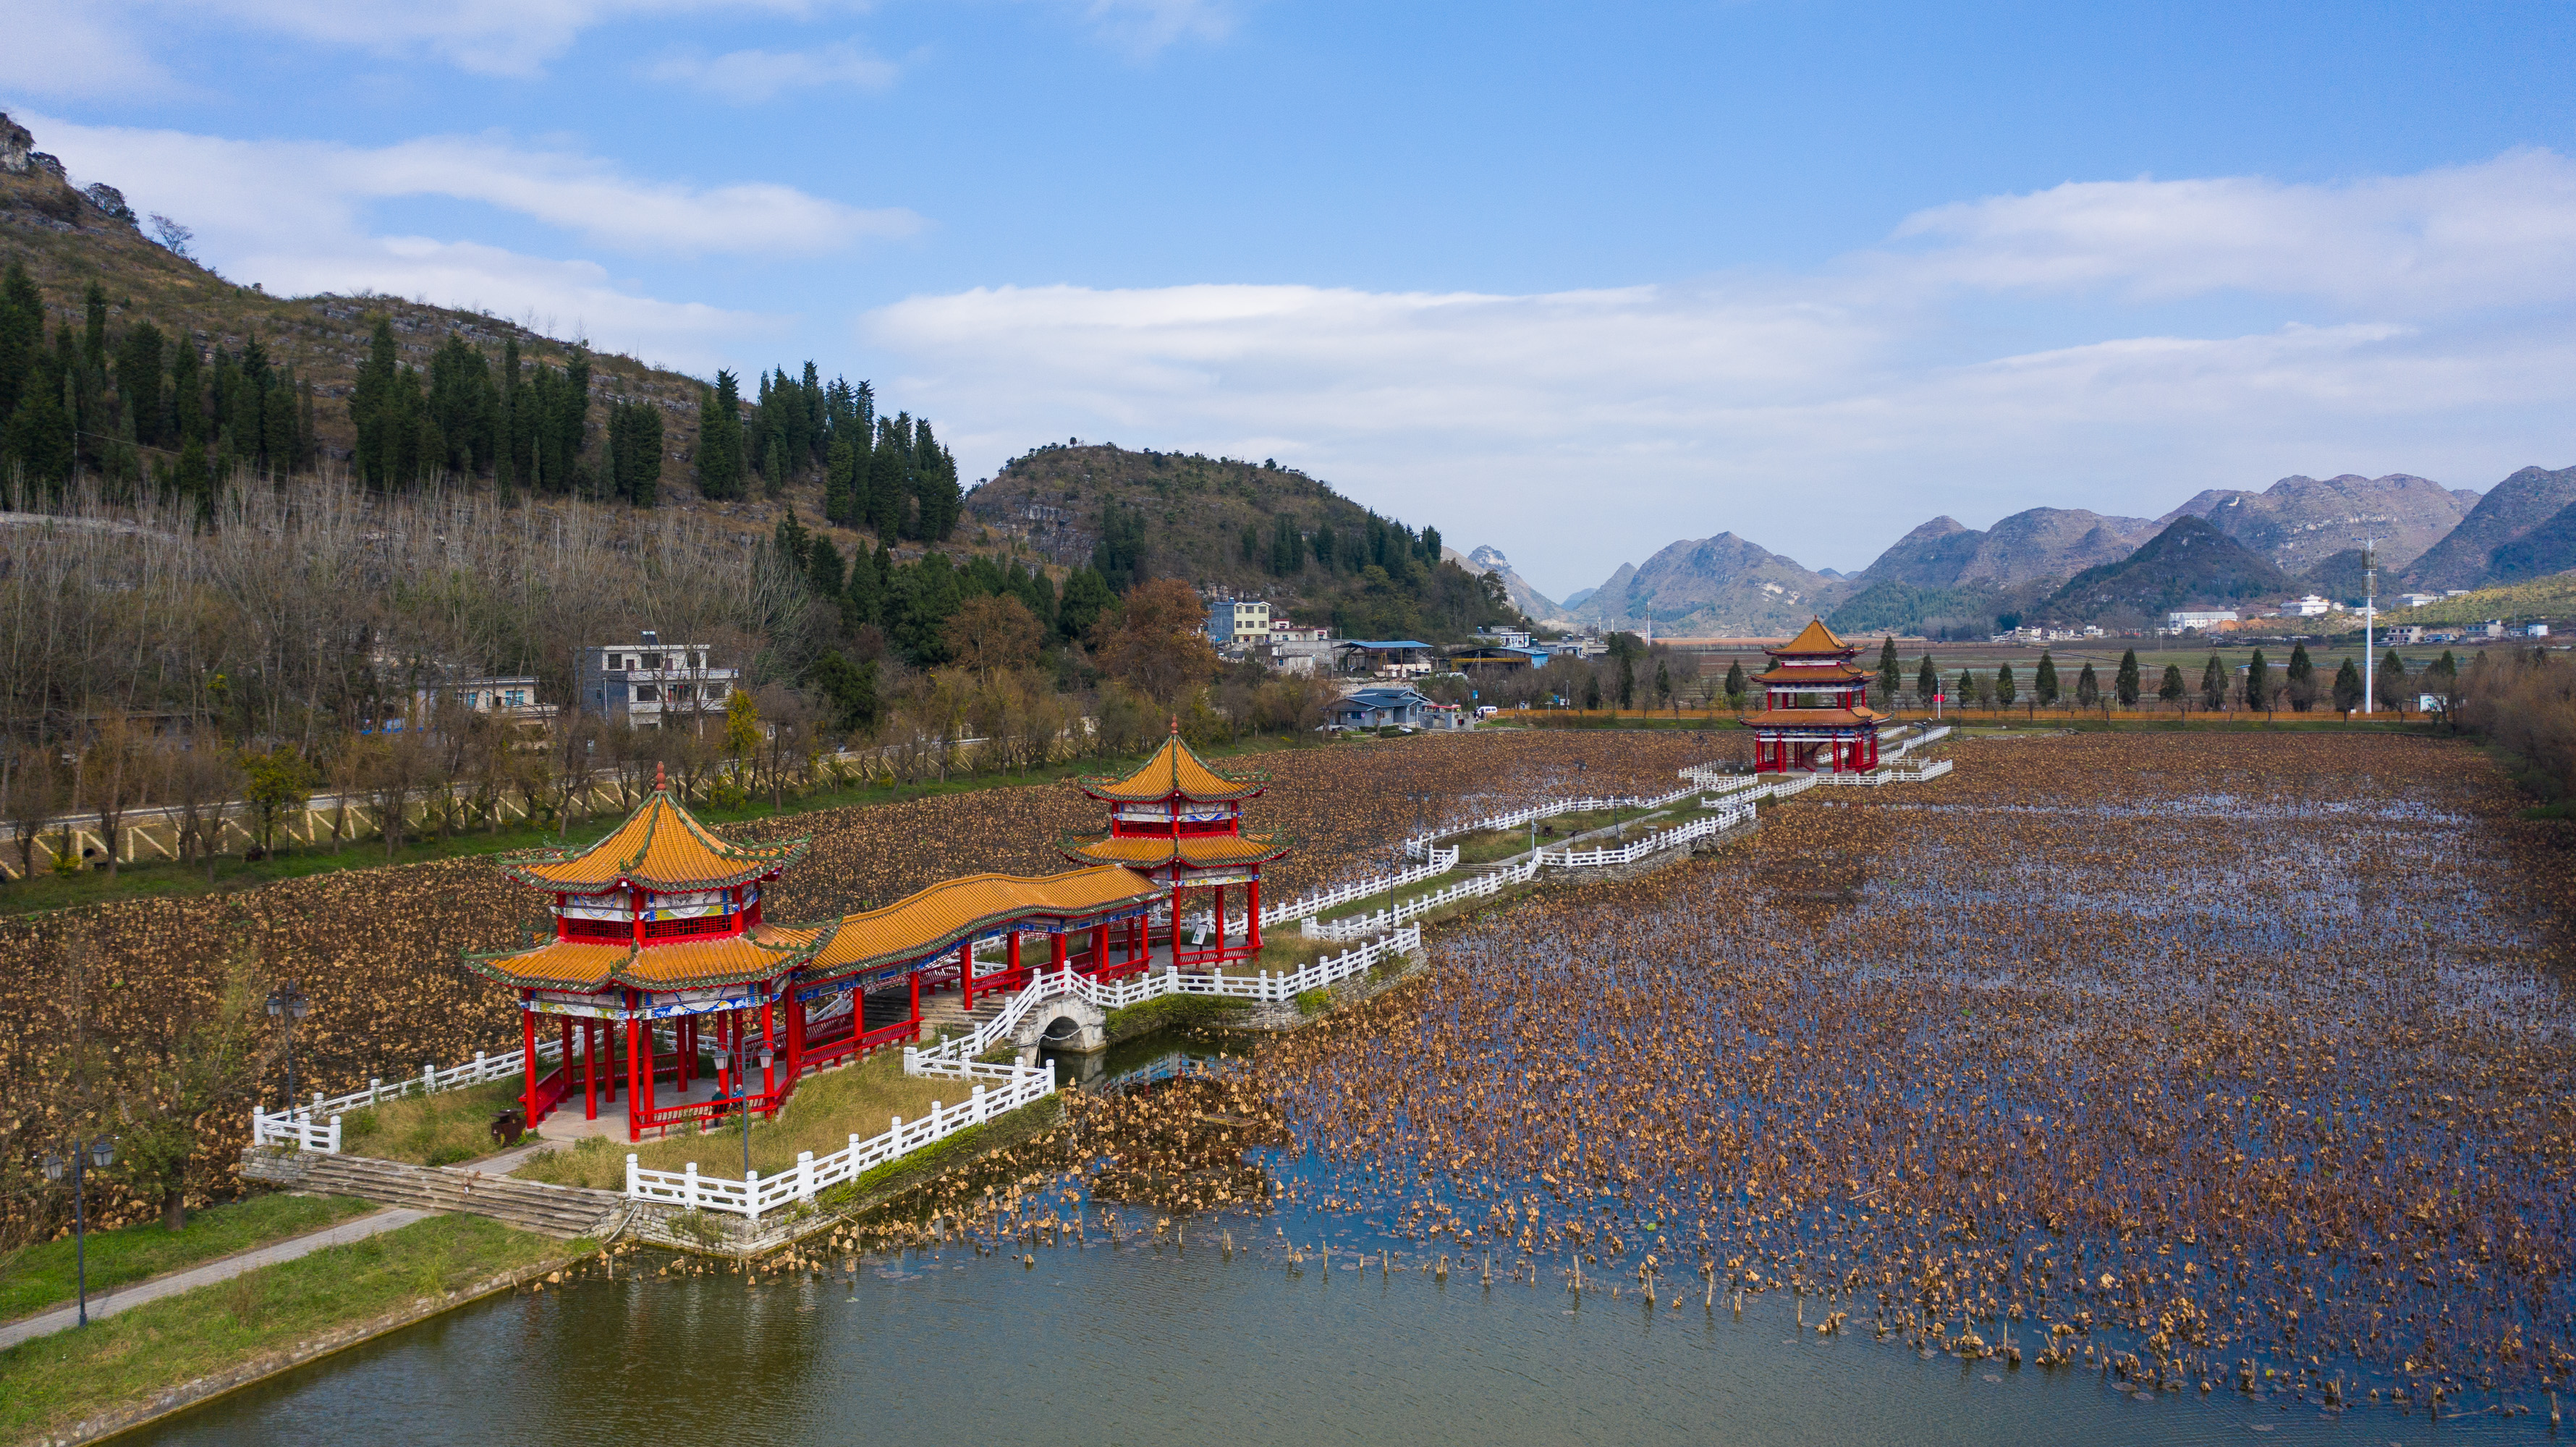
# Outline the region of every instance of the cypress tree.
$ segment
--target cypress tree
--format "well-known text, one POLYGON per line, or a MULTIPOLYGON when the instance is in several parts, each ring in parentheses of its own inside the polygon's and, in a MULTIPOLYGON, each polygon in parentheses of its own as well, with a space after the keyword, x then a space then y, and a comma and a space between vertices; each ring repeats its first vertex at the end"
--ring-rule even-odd
POLYGON ((133 422, 137 442, 148 446, 160 443, 163 412, 164 334, 148 319, 130 326, 118 344, 116 367, 116 384, 125 416, 133 422))
POLYGON ((2347 715, 2361 706, 2365 691, 2361 674, 2350 657, 2343 659, 2332 683, 2332 695, 2334 706, 2338 711, 2347 715))
POLYGON ((2295 712, 2308 712, 2315 699, 2315 669, 2303 642, 2295 643, 2293 653, 2285 671, 2285 693, 2295 712))
POLYGON ((2140 668, 2134 648, 2125 651, 2115 678, 2115 698, 2122 707, 2131 707, 2137 704, 2141 690, 2140 668))
POLYGON ((347 404, 355 437, 355 468, 365 482, 380 489, 390 486, 394 471, 397 429, 398 348, 388 317, 378 316, 371 338, 369 360, 360 367, 347 404))
POLYGON ((2015 676, 2009 664, 1998 666, 1995 676, 1994 688, 1997 699, 2004 708, 2011 708, 2018 695, 2018 691, 2015 676))
POLYGON ((1284 577, 1295 574, 1303 567, 1306 543, 1293 518, 1283 513, 1274 516, 1273 531, 1268 569, 1275 575, 1284 577))
POLYGON ((2274 705, 2273 691, 2269 667, 2262 650, 2256 648, 2249 662, 2244 689, 2248 709, 2270 711, 2274 705))
POLYGON ((69 384, 68 377, 58 384, 45 374, 47 368, 31 379, 0 437, 0 449, 21 466, 30 482, 43 485, 51 495, 58 496, 73 474, 77 459, 72 415, 62 402, 62 392, 69 384))
POLYGON ((2380 663, 2374 680, 2378 703, 2399 712, 2402 718, 2409 700, 2410 682, 2404 662, 2395 647, 2391 646, 2380 663))
POLYGON ((762 467, 763 487, 764 495, 772 499, 782 498, 786 491, 789 445, 783 426, 771 431, 762 467))
POLYGON ((2214 653, 2209 657, 2203 672, 2200 688, 2205 708, 2217 712, 2225 706, 2228 689, 2227 673, 2218 655, 2214 653))
POLYGON ((1916 688, 1919 706, 1929 704, 1939 689, 1939 677, 1928 652, 1922 656, 1916 677, 1916 688))
POLYGON ((911 488, 909 473, 909 445, 894 419, 879 419, 876 441, 867 460, 866 523, 883 545, 903 534, 911 488))
POLYGON ((2047 707, 2055 705, 2061 693, 2057 671, 2050 653, 2045 649, 2036 671, 2034 682, 2034 692, 2038 706, 2047 707))
POLYGON ((1976 680, 1972 671, 1963 667, 1957 678, 1953 697, 1960 707, 1966 707, 1974 703, 1978 698, 1978 690, 1976 680))
POLYGON ((12 260, 0 283, 0 423, 13 415, 22 399, 43 343, 44 310, 41 295, 21 261, 12 260))
POLYGON ((2091 708, 2099 703, 2101 695, 2097 674, 2093 664, 2088 658, 2080 672, 2075 695, 2080 706, 2091 708))
POLYGON ((919 419, 914 430, 914 485, 918 500, 919 537, 932 541, 947 540, 962 512, 962 495, 953 456, 935 441, 929 420, 919 419))
POLYGON ((743 439, 738 380, 733 371, 719 370, 715 390, 702 393, 700 435, 696 458, 702 495, 712 500, 731 500, 743 494, 743 439))
POLYGON ((1902 681, 1901 665, 1892 635, 1884 638, 1877 671, 1882 704, 1891 708, 1902 681))
POLYGON ((828 445, 823 504, 824 516, 828 521, 846 526, 853 525, 857 520, 853 493, 858 471, 858 453, 847 435, 834 435, 828 445))
POLYGON ((2186 695, 2187 687, 2184 675, 2178 665, 2169 663, 2165 667, 2158 693, 2159 698, 2169 705, 2177 704, 2186 695))

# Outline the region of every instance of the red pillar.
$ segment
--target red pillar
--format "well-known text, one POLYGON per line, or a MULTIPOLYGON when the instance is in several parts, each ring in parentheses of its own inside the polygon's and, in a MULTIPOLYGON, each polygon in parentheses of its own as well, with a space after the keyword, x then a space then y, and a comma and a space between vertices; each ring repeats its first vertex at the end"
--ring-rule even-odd
POLYGON ((674 1028, 679 1057, 676 1065, 675 1082, 683 1097, 692 1085, 696 1056, 697 1016, 681 1016, 674 1028))
MULTIPOLYGON (((764 997, 760 1011, 762 1049, 774 1058, 776 1041, 773 1000, 764 997)), ((774 1097, 776 1093, 775 1063, 763 1065, 762 1090, 764 1097, 774 1097)), ((915 1014, 918 1015, 918 973, 915 973, 915 1014)), ((774 1098, 764 1111, 764 1115, 775 1115, 774 1098)))
POLYGON ((1095 926, 1093 931, 1092 968, 1095 974, 1105 971, 1109 966, 1109 926, 1105 921, 1095 926))
POLYGON ((1008 935, 1006 969, 1015 981, 1019 980, 1022 967, 1022 932, 1015 927, 1008 935))
POLYGON ((791 992, 787 998, 787 1046, 789 1066, 787 1077, 791 1094, 803 1071, 805 1022, 804 1004, 791 992))
POLYGON ((581 1028, 584 1050, 583 1075, 585 1091, 585 1120, 597 1119, 598 1056, 597 1021, 585 1019, 581 1028))
POLYGON ((648 1020, 638 1022, 639 1059, 636 1068, 639 1074, 640 1086, 637 1098, 648 1116, 654 1110, 656 1101, 655 1078, 655 1041, 652 1023, 648 1020))
POLYGON ((1257 874, 1247 884, 1247 910, 1249 923, 1248 938, 1248 949, 1251 954, 1258 955, 1264 947, 1260 932, 1259 884, 1257 874))
POLYGON ((910 1003, 909 1038, 915 1043, 919 1042, 921 1017, 920 1002, 920 976, 917 970, 909 974, 910 990, 910 1003))
POLYGON ((523 1050, 524 1084, 522 1099, 522 1118, 526 1128, 533 1130, 537 1123, 536 1117, 537 1055, 535 1029, 535 1012, 523 1004, 523 1050))
POLYGON ((627 1087, 627 1108, 630 1144, 640 1140, 640 1123, 637 1107, 641 1097, 634 1078, 638 1056, 637 1037, 639 1022, 630 1016, 626 1023, 627 1087))
POLYGON ((1069 958, 1069 939, 1060 927, 1051 935, 1050 973, 1061 974, 1067 969, 1069 958))
POLYGON ((974 955, 974 942, 970 939, 960 945, 960 974, 961 1008, 972 1011, 975 996, 974 955))
POLYGON ((1226 886, 1220 882, 1213 890, 1212 916, 1213 928, 1212 935, 1217 960, 1222 961, 1226 955, 1226 924, 1227 920, 1226 897, 1227 893, 1226 886))

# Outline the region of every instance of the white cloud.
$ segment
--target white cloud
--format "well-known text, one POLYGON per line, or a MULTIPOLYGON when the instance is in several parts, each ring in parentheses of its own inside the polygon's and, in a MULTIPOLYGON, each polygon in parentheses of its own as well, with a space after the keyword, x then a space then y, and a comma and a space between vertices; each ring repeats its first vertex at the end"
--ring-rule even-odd
POLYGON ((1389 294, 1292 286, 1002 287, 910 299, 866 314, 861 335, 903 364, 888 390, 918 400, 976 475, 1035 438, 1072 436, 1292 461, 1414 521, 1435 521, 1462 546, 1492 541, 1545 588, 1583 587, 1671 539, 1732 529, 1814 567, 1856 568, 1920 520, 1946 510, 1974 522, 2041 504, 2158 515, 2205 486, 2260 486, 2291 471, 2410 471, 2476 486, 2576 448, 2576 348, 2564 316, 2576 260, 2576 192, 2563 159, 2533 151, 2476 166, 2327 188, 2246 181, 2099 183, 1927 212, 1904 225, 1905 249, 1856 256, 1811 275, 1535 295, 1389 294), (2115 300, 2090 337, 2043 349, 1976 352, 1993 308, 2034 287, 2101 289, 2115 300), (2236 292, 2248 319, 2209 336, 2174 335, 2117 304, 2236 292))
POLYGON ((107 7, 96 8, 54 0, 0 0, 0 89, 0 94, 79 98, 114 98, 166 91, 172 83, 165 69, 151 58, 134 27, 107 7))
POLYGON ((1231 34, 1239 21, 1238 6, 1226 0, 1082 0, 1083 15, 1098 31, 1125 48, 1144 56, 1186 39, 1218 42, 1231 34))
POLYGON ((839 42, 804 51, 741 50, 712 57, 677 53, 654 64, 645 71, 651 79, 684 84, 742 105, 759 104, 787 91, 823 87, 845 87, 875 91, 890 87, 901 73, 899 65, 872 54, 855 42, 839 42))
POLYGON ((399 198, 439 197, 491 205, 582 236, 597 245, 662 256, 718 253, 817 254, 842 250, 861 239, 908 236, 922 227, 918 215, 899 208, 861 210, 772 183, 741 183, 705 188, 631 178, 604 161, 564 149, 529 149, 500 136, 437 136, 373 148, 295 141, 244 141, 171 131, 85 126, 41 117, 41 131, 70 164, 200 228, 292 238, 318 227, 353 231, 366 202, 399 198))
POLYGON ((1906 219, 1897 235, 1940 243, 1928 255, 1899 264, 1899 275, 1916 282, 1927 274, 1976 288, 2107 289, 2142 301, 2230 290, 2322 298, 2387 314, 2567 300, 2576 286, 2576 161, 2533 148, 2472 165, 2328 184, 2288 184, 2263 178, 2068 183, 2048 190, 1933 208, 1906 219))
POLYGON ((795 16, 823 8, 816 0, 211 0, 189 0, 189 14, 212 13, 305 40, 349 46, 391 56, 430 54, 473 73, 531 78, 568 49, 584 30, 638 16, 748 10, 795 16))

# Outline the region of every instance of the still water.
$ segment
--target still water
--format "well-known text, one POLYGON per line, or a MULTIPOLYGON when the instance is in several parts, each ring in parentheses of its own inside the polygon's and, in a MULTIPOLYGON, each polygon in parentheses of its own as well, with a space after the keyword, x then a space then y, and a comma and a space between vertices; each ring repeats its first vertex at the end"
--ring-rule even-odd
MULTIPOLYGON (((1276 1214, 1193 1217, 1186 1244, 1036 1247, 1036 1265, 964 1249, 868 1259, 856 1279, 776 1278, 750 1289, 739 1274, 657 1278, 661 1256, 628 1257, 615 1281, 591 1277, 543 1294, 496 1297, 270 1381, 137 1435, 156 1444, 499 1444, 1009 1442, 1167 1444, 1454 1443, 1927 1443, 2460 1442, 2545 1439, 2547 1417, 2425 1416, 2374 1406, 2332 1416, 2311 1403, 2186 1393, 2128 1396, 2095 1372, 2005 1368, 1797 1326, 1787 1299, 1748 1300, 1742 1315, 1692 1296, 1679 1311, 1596 1290, 1574 1298, 1558 1284, 1359 1267, 1357 1254, 1383 1245, 1403 1259, 1416 1245, 1378 1237, 1345 1216, 1293 1206, 1276 1214), (1335 1266, 1288 1261, 1283 1243, 1330 1240, 1335 1266)), ((1111 1060, 1113 1074, 1152 1068, 1150 1057, 1111 1060)))

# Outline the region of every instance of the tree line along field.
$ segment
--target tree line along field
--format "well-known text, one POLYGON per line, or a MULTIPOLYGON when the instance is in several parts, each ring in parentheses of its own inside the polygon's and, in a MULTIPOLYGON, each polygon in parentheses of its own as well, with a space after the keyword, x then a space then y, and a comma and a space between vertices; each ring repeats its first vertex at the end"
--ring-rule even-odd
MULTIPOLYGON (((114 1096, 120 1072, 139 1080, 173 1052, 188 1023, 216 1006, 234 961, 249 962, 267 982, 298 981, 314 1004, 294 1044, 298 1092, 339 1092, 517 1045, 519 1021, 505 992, 463 968, 458 951, 505 947, 543 924, 544 898, 503 878, 490 860, 470 858, 312 876, 234 893, 182 899, 133 900, 0 922, 0 952, 18 965, 0 985, 0 1170, 14 1171, 3 1226, 13 1235, 68 1225, 68 1200, 27 1177, 28 1163, 68 1133, 75 1094, 54 1069, 77 1019, 112 1066, 91 1095, 93 1112, 114 1096)), ((1265 899, 1274 902, 1334 879, 1381 869, 1421 812, 1427 821, 1467 818, 1547 794, 1669 793, 1678 767, 1704 758, 1721 741, 1665 732, 1580 738, 1512 733, 1362 742, 1267 753, 1219 768, 1269 772, 1274 784, 1248 807, 1255 827, 1293 835, 1297 850, 1265 871, 1265 899)), ((724 827, 735 838, 813 835, 812 852, 769 893, 768 916, 792 922, 881 906, 941 879, 984 870, 1042 874, 1072 867, 1052 847, 1062 835, 1102 828, 1104 810, 1062 782, 830 810, 724 827)), ((247 1136, 246 1109, 225 1108, 202 1119, 188 1177, 191 1200, 218 1199, 236 1189, 230 1165, 247 1136)), ((92 1185, 94 1220, 113 1225, 150 1213, 153 1197, 110 1172, 92 1185)), ((272 1103, 285 1089, 282 1061, 260 1082, 272 1103)))

